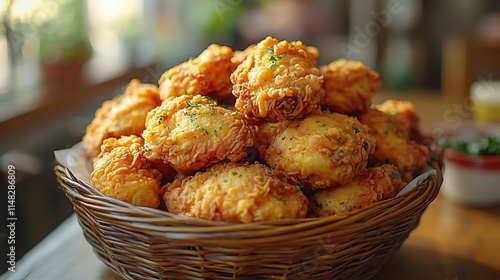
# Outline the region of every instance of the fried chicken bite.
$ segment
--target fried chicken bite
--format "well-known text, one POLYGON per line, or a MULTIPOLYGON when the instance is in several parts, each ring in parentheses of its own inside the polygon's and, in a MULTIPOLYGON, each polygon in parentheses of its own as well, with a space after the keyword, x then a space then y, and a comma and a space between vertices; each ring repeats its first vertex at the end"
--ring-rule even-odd
POLYGON ((293 120, 283 120, 285 121, 275 122, 261 121, 258 125, 258 129, 254 141, 254 147, 259 151, 263 150, 268 148, 274 138, 293 122, 293 120))
POLYGON ((230 76, 233 84, 233 94, 236 98, 235 107, 249 118, 262 119, 273 122, 304 117, 318 110, 320 100, 324 97, 323 80, 316 65, 316 53, 310 52, 309 48, 298 41, 294 42, 280 41, 272 37, 268 37, 256 45, 245 59, 230 76))
POLYGON ((235 68, 243 62, 248 56, 251 52, 252 50, 255 46, 255 44, 251 44, 253 45, 250 45, 243 50, 239 51, 239 50, 233 52, 233 56, 231 59, 232 62, 235 68))
POLYGON ((388 114, 375 109, 370 109, 359 116, 360 122, 368 126, 376 140, 376 145, 375 150, 369 161, 373 165, 388 163, 394 164, 407 182, 411 181, 414 177, 420 173, 426 165, 429 153, 429 149, 426 145, 415 143, 409 136, 406 125, 402 125, 397 116, 388 114))
POLYGON ((259 151, 262 157, 269 166, 275 169, 284 171, 291 182, 301 185, 309 189, 321 189, 346 184, 355 178, 367 165, 369 155, 375 150, 375 139, 369 132, 368 127, 362 124, 354 117, 332 112, 324 112, 323 115, 311 115, 303 119, 290 122, 282 131, 272 138, 268 147, 261 145, 259 151))
POLYGON ((309 208, 308 217, 323 217, 350 212, 356 209, 360 209, 385 199, 393 198, 407 184, 402 179, 395 166, 389 164, 385 164, 378 167, 369 168, 365 170, 352 181, 346 184, 341 186, 318 190, 309 198, 309 208))
POLYGON ((210 167, 205 171, 199 171, 195 175, 176 180, 162 188, 163 196, 168 211, 175 214, 180 214, 209 220, 239 223, 246 223, 277 220, 291 218, 304 218, 307 212, 307 199, 298 186, 293 185, 281 180, 268 166, 258 163, 234 163, 230 162, 217 164, 210 167))
POLYGON ((128 147, 136 145, 140 145, 141 147, 144 143, 144 141, 141 137, 134 135, 130 135, 126 136, 122 136, 119 138, 115 138, 113 137, 105 139, 107 141, 103 141, 103 143, 100 148, 100 152, 96 158, 100 158, 107 153, 111 152, 114 148, 121 147, 128 147))
POLYGON ((229 77, 236 67, 231 60, 233 56, 233 50, 229 47, 216 44, 211 44, 198 56, 171 68, 166 71, 159 79, 160 95, 162 100, 182 95, 186 93, 206 95, 225 103, 234 104, 235 97, 231 94, 232 85, 229 77))
POLYGON ((146 155, 149 160, 169 164, 177 171, 184 174, 188 174, 221 161, 240 161, 247 156, 246 149, 253 146, 256 127, 247 122, 243 114, 218 106, 216 101, 205 96, 197 95, 183 95, 165 101, 158 107, 150 111, 146 120, 146 128, 142 135, 145 140, 146 155))
POLYGON ((114 138, 105 139, 101 151, 93 165, 93 170, 90 175, 90 180, 93 186, 104 195, 113 198, 129 203, 133 205, 154 208, 158 208, 161 201, 160 189, 162 176, 159 171, 151 167, 150 163, 144 157, 142 144, 143 140, 139 137, 133 135, 131 136, 124 136, 118 139, 114 138))
POLYGON ((373 105, 375 109, 394 116, 394 120, 398 123, 403 131, 406 132, 410 139, 416 140, 424 138, 419 128, 419 117, 416 109, 413 103, 407 100, 399 100, 389 99, 380 104, 373 105))
POLYGON ((324 110, 327 108, 335 112, 351 115, 358 112, 365 112, 372 104, 372 99, 373 95, 381 86, 378 73, 372 70, 361 62, 352 60, 340 59, 327 64, 329 65, 319 67, 321 75, 323 75, 324 82, 323 86, 325 90, 325 95, 321 102, 321 106, 324 110))
POLYGON ((86 152, 90 158, 96 157, 100 151, 100 147, 105 139, 113 137, 118 138, 129 135, 140 135, 145 128, 145 121, 147 113, 161 103, 158 92, 158 88, 154 85, 150 84, 144 84, 133 78, 127 86, 123 94, 110 100, 105 101, 100 108, 96 110, 94 118, 86 128, 86 132, 82 139, 86 152))

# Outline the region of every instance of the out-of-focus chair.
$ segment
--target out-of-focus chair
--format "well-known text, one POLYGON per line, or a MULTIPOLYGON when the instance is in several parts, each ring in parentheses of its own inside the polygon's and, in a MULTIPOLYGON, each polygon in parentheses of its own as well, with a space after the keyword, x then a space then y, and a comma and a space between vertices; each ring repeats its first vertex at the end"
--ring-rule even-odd
POLYGON ((476 34, 458 34, 447 37, 444 41, 442 55, 441 91, 443 95, 461 98, 468 98, 471 84, 475 81, 482 80, 500 80, 500 40, 497 38, 489 38, 476 34))

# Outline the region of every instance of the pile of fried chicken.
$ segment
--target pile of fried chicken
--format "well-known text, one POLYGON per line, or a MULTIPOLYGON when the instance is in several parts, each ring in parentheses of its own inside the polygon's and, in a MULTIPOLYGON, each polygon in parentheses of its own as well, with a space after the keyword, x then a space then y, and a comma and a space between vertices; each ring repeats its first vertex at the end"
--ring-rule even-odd
POLYGON ((321 217, 350 212, 394 196, 426 167, 429 150, 419 129, 418 116, 413 104, 407 101, 390 100, 378 105, 372 104, 372 97, 381 87, 379 74, 358 61, 340 59, 325 65, 318 65, 319 50, 299 41, 289 42, 269 37, 241 51, 233 51, 230 47, 212 44, 199 55, 165 71, 156 85, 143 83, 136 79, 131 80, 122 95, 104 102, 96 112, 82 139, 86 152, 94 164, 90 178, 92 185, 105 195, 138 206, 163 209, 172 213, 216 221, 242 223, 311 217, 321 217))

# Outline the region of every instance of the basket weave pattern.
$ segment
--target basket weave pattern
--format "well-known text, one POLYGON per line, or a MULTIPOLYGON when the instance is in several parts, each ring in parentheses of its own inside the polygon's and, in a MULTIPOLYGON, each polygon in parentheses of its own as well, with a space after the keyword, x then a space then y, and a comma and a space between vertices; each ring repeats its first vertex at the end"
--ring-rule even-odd
POLYGON ((323 218, 311 218, 247 224, 228 224, 175 215, 160 210, 136 207, 105 196, 74 176, 69 169, 59 164, 54 167, 59 185, 72 204, 86 238, 102 261, 119 275, 127 279, 283 279, 367 279, 379 272, 388 259, 399 247, 417 225, 422 214, 437 195, 442 181, 441 170, 438 163, 431 163, 437 171, 437 176, 430 176, 409 192, 391 199, 383 201, 348 214, 323 218))

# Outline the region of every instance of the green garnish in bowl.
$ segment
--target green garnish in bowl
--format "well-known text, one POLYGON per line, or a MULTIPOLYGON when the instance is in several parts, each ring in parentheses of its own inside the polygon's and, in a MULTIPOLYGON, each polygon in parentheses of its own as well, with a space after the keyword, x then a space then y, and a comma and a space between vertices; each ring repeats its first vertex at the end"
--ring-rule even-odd
POLYGON ((468 140, 462 139, 457 139, 451 140, 447 142, 447 148, 457 152, 464 153, 470 155, 476 156, 487 155, 500 155, 500 135, 495 135, 468 140))

